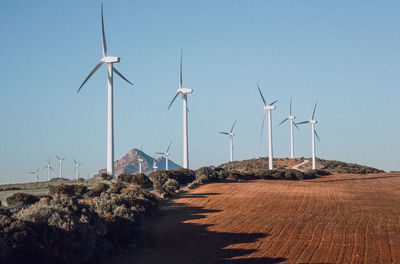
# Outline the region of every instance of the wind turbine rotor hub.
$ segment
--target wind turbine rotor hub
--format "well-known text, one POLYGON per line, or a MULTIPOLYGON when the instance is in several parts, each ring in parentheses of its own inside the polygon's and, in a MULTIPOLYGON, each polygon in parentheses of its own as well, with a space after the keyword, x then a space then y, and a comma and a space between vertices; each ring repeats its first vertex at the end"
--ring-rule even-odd
POLYGON ((316 124, 318 122, 315 120, 310 120, 311 125, 312 124, 316 124))
POLYGON ((102 62, 107 63, 119 63, 120 61, 120 57, 105 56, 107 57, 103 57, 101 60, 102 62))
POLYGON ((180 88, 179 90, 178 88, 178 93, 187 94, 191 93, 194 91, 192 89, 184 88, 180 88))
POLYGON ((291 120, 296 118, 297 117, 291 115, 287 117, 290 119, 291 119, 291 120))
POLYGON ((276 108, 277 107, 270 105, 266 105, 268 106, 264 107, 264 109, 269 110, 275 110, 276 108))

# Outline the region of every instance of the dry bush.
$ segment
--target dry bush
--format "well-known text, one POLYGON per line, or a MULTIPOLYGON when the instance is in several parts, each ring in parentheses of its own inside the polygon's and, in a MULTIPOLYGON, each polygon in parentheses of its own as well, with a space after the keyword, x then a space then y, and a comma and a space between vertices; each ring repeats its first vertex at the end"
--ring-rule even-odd
POLYGON ((88 195, 92 197, 94 196, 98 196, 102 193, 108 190, 110 186, 108 184, 102 183, 101 182, 99 183, 92 188, 88 193, 88 195))
POLYGON ((134 183, 139 185, 143 187, 144 188, 150 188, 152 187, 152 183, 148 177, 144 174, 143 173, 135 174, 130 174, 125 172, 121 174, 120 174, 118 178, 118 180, 123 182, 130 183, 134 183))
POLYGON ((33 195, 32 195, 25 193, 16 193, 6 199, 8 206, 24 206, 33 204, 39 201, 39 198, 33 195))
POLYGON ((87 187, 83 185, 71 185, 61 184, 56 186, 50 187, 49 194, 50 195, 52 196, 56 194, 62 195, 81 197, 86 193, 87 193, 87 187))

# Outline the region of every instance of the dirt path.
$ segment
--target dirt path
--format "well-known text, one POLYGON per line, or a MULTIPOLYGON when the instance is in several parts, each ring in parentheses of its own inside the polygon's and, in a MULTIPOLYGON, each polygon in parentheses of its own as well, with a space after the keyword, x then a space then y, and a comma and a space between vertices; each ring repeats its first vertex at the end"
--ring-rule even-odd
POLYGON ((300 167, 308 163, 310 161, 308 160, 304 160, 303 162, 292 167, 292 169, 301 171, 305 171, 303 170, 301 170, 300 167))
POLYGON ((244 263, 248 264, 257 263, 400 263, 400 174, 388 174, 370 175, 335 175, 308 181, 255 181, 236 183, 221 183, 202 186, 171 201, 163 206, 159 216, 154 222, 152 232, 155 240, 146 248, 138 248, 135 253, 120 259, 117 263, 244 263))

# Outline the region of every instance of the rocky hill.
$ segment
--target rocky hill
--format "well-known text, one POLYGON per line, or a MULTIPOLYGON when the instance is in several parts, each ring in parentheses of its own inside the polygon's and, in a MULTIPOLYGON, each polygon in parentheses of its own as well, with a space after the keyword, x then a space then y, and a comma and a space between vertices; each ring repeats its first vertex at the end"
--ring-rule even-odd
MULTIPOLYGON (((142 173, 148 174, 153 171, 153 158, 142 151, 138 150, 139 149, 134 148, 124 155, 121 159, 114 162, 114 171, 116 176, 117 176, 124 172, 129 173, 139 173, 139 164, 138 159, 140 154, 143 159, 142 168, 142 173)), ((164 170, 166 166, 166 161, 164 156, 158 156, 156 159, 156 163, 158 167, 157 170, 164 170)), ((175 169, 182 167, 175 163, 169 158, 168 165, 169 169, 175 169)), ((103 169, 98 172, 97 176, 106 171, 106 169, 103 169)))

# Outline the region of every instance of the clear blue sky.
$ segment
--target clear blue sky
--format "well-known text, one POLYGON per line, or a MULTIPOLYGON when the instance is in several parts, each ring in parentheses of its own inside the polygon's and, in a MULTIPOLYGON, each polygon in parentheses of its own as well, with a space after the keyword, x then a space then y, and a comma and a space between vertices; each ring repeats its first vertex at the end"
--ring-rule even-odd
MULTIPOLYGON (((229 157, 229 140, 216 132, 229 129, 237 118, 234 159, 245 159, 267 155, 267 136, 260 140, 260 132, 263 110, 256 86, 258 80, 267 102, 278 98, 277 109, 273 113, 274 152, 277 157, 287 157, 289 153, 289 124, 279 127, 275 126, 288 114, 289 100, 293 96, 293 109, 298 121, 308 120, 315 100, 320 99, 315 118, 319 121, 317 128, 321 141, 317 146, 317 157, 360 163, 388 170, 400 170, 400 125, 399 121, 400 77, 400 1, 184 1, 104 1, 104 17, 109 56, 121 56, 121 62, 116 67, 136 85, 132 87, 115 77, 115 156, 117 160, 131 149, 143 145, 143 150, 148 154, 165 149, 172 140, 171 159, 182 165, 182 103, 180 99, 176 101, 170 111, 166 110, 178 87, 180 49, 184 49, 184 86, 195 90, 189 97, 189 140, 191 168, 226 162, 229 157)), ((100 1, 38 1, 2 0, 0 4, 1 61, 0 66, 1 87, 0 92, 0 183, 33 181, 33 176, 27 173, 40 165, 44 166, 51 156, 53 168, 57 168, 55 154, 68 157, 64 164, 64 176, 73 178, 73 157, 82 162, 81 175, 86 177, 106 166, 107 87, 106 66, 99 70, 88 82, 80 94, 75 94, 82 81, 101 58, 100 1)), ((310 127, 305 126, 295 133, 295 155, 307 157, 311 156, 310 127)), ((40 179, 46 179, 46 171, 41 170, 40 179)))

